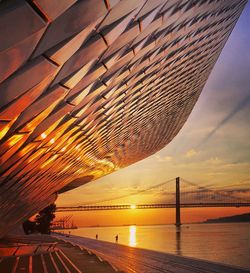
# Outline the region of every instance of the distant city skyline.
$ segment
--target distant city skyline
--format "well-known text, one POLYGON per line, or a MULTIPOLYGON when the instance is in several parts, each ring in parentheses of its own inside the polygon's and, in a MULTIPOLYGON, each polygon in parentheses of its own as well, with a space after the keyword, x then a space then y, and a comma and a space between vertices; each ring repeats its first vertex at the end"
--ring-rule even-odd
MULTIPOLYGON (((197 103, 188 120, 180 132, 167 147, 146 159, 98 180, 59 196, 57 205, 71 204, 95 200, 101 196, 116 196, 119 191, 128 192, 136 188, 145 188, 150 185, 158 184, 174 177, 179 176, 203 185, 221 187, 239 184, 240 188, 249 185, 250 179, 250 131, 249 127, 250 121, 250 79, 249 75, 250 67, 250 2, 245 8, 222 52, 197 103)), ((219 209, 206 209, 208 217, 207 218, 218 215, 228 215, 235 210, 222 210, 221 214, 219 209)), ((110 212, 105 213, 95 212, 95 217, 102 219, 104 214, 115 215, 110 212)), ((193 209, 194 220, 202 219, 202 216, 197 217, 198 211, 193 209)), ((238 213, 248 211, 250 209, 238 209, 238 213)), ((134 211, 128 213, 139 214, 134 211)), ((149 212, 143 212, 146 216, 149 212)))

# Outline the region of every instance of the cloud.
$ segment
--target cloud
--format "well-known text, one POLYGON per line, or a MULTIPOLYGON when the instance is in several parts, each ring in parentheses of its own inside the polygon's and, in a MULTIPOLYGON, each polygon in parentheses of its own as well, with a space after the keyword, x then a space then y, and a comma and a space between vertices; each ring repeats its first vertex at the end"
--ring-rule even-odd
POLYGON ((198 155, 200 152, 195 150, 196 149, 192 149, 188 151, 187 151, 185 155, 183 155, 187 158, 192 158, 198 155))
POLYGON ((223 162, 220 158, 216 157, 212 157, 214 158, 211 158, 207 160, 206 159, 206 164, 215 165, 221 165, 223 162))
POLYGON ((159 155, 155 155, 155 156, 159 163, 160 162, 169 162, 173 160, 174 159, 170 156, 163 156, 163 157, 159 155))

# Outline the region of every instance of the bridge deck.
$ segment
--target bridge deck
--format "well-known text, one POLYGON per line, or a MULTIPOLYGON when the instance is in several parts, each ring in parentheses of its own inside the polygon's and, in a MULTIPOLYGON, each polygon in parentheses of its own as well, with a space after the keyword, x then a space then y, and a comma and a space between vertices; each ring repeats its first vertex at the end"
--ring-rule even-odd
MULTIPOLYGON (((131 205, 86 205, 82 206, 62 207, 57 207, 57 212, 70 211, 82 211, 109 210, 116 210, 131 209, 131 205)), ((209 207, 246 207, 250 206, 250 202, 244 202, 234 203, 230 202, 221 203, 215 202, 213 203, 186 203, 180 204, 181 208, 188 208, 209 207)), ((143 209, 164 208, 175 208, 177 204, 162 203, 164 204, 142 204, 136 205, 136 209, 143 209)))

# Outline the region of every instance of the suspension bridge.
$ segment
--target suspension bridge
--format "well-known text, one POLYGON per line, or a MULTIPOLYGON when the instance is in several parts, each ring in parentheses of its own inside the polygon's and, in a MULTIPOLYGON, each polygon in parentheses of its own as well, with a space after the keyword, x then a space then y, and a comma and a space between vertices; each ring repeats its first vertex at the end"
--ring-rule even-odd
POLYGON ((250 207, 250 185, 245 185, 245 188, 239 188, 239 182, 235 185, 231 185, 231 188, 219 188, 218 186, 213 188, 205 186, 200 186, 194 183, 179 177, 169 180, 159 184, 149 187, 145 189, 136 191, 132 193, 107 199, 100 200, 76 206, 63 206, 57 207, 57 212, 91 211, 104 210, 113 210, 136 209, 145 209, 176 208, 176 226, 181 226, 181 208, 215 207, 250 207), (141 196, 151 192, 150 196, 152 199, 152 192, 154 197, 154 203, 152 200, 139 204, 129 204, 126 200, 128 197, 135 196, 141 196), (113 204, 113 202, 119 200, 119 204, 113 204), (120 200, 124 200, 123 204, 120 200))

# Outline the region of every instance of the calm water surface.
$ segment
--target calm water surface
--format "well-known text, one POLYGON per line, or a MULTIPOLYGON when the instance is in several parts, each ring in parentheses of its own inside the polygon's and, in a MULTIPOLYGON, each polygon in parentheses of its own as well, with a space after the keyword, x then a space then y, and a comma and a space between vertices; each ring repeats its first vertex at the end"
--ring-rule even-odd
POLYGON ((111 227, 79 228, 76 230, 71 230, 71 234, 95 239, 96 234, 98 234, 98 239, 104 241, 115 242, 115 236, 118 235, 118 243, 133 247, 144 248, 169 253, 214 261, 244 267, 250 269, 250 223, 232 223, 228 224, 200 224, 184 225, 179 229, 172 225, 148 226, 133 226, 111 227))

